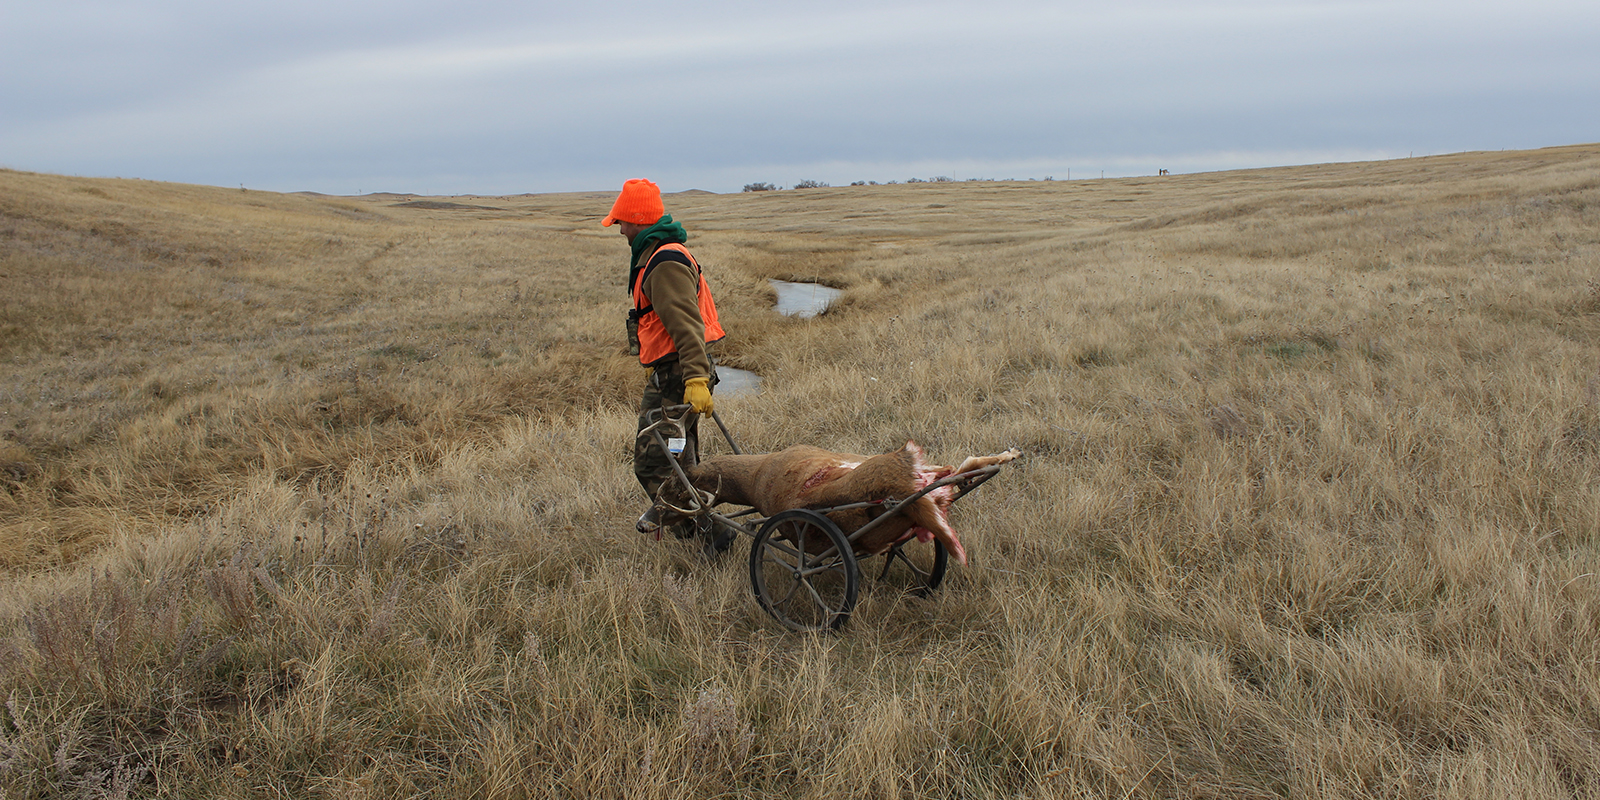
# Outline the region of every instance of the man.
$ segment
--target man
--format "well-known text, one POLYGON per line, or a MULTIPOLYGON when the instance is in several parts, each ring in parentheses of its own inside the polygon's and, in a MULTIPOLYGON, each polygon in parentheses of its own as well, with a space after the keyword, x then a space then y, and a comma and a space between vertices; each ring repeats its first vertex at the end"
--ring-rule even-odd
MULTIPOLYGON (((700 267, 684 244, 688 233, 665 212, 658 186, 647 179, 628 179, 602 226, 617 224, 632 249, 628 284, 633 303, 628 319, 630 347, 649 372, 640 409, 639 431, 648 425, 645 414, 655 408, 688 403, 699 416, 713 411, 712 388, 716 382, 715 369, 706 347, 726 335, 718 323, 714 302, 700 267)), ((652 436, 635 440, 634 472, 652 502, 663 482, 673 475, 669 455, 655 445, 652 436)), ((686 424, 685 466, 698 461, 698 416, 686 424)), ((636 525, 641 532, 652 533, 660 529, 656 507, 653 503, 636 525)), ((672 531, 681 538, 694 535, 693 525, 682 523, 672 531)))

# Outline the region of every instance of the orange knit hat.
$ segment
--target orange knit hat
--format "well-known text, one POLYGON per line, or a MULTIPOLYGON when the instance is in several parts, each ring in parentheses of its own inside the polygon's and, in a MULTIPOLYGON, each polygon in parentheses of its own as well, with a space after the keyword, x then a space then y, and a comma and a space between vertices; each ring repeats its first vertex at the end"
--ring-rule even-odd
POLYGON ((649 179, 631 179, 626 181, 608 216, 602 222, 602 226, 611 226, 614 222, 621 221, 641 225, 650 225, 660 220, 665 213, 659 187, 649 179))

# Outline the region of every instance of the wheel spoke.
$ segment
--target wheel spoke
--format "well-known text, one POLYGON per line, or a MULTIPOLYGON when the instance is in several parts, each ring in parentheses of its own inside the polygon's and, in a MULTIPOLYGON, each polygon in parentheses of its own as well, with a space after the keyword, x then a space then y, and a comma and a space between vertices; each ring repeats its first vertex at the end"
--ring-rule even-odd
POLYGON ((899 576, 899 571, 894 569, 896 563, 902 563, 910 575, 895 579, 904 586, 909 582, 908 590, 917 595, 926 596, 940 585, 944 577, 948 561, 948 553, 938 541, 931 542, 931 549, 918 548, 908 551, 907 546, 914 544, 908 541, 894 547, 885 554, 885 562, 879 580, 886 580, 892 573, 899 576))
POLYGON ((834 616, 837 612, 832 608, 829 605, 809 582, 803 582, 818 608, 823 612, 820 624, 824 626, 831 622, 834 616))
MULTIPOLYGON (((797 574, 789 565, 779 560, 774 559, 773 563, 777 564, 783 569, 775 574, 782 584, 784 591, 781 598, 776 598, 774 602, 780 604, 785 603, 793 597, 798 587, 799 581, 797 574)), ((772 588, 770 582, 768 582, 768 589, 772 588)))
POLYGON ((791 540, 795 542, 797 554, 796 576, 802 575, 808 566, 808 560, 806 544, 806 533, 808 526, 795 522, 789 525, 795 532, 791 534, 791 540))
MULTIPOLYGON (((774 567, 773 576, 782 585, 775 587, 763 577, 769 589, 778 589, 773 594, 772 603, 776 606, 786 606, 796 598, 801 582, 801 563, 804 557, 803 551, 798 551, 782 542, 778 536, 772 536, 765 540, 763 551, 764 562, 774 567), (783 559, 783 555, 789 556, 792 560, 783 559)), ((792 524, 774 531, 776 533, 787 528, 794 528, 792 524)))
POLYGON ((902 553, 896 553, 897 557, 907 565, 910 570, 917 575, 922 578, 924 583, 931 574, 929 570, 924 570, 902 553))
MULTIPOLYGON (((840 561, 837 560, 798 572, 798 576, 803 579, 808 579, 814 576, 838 570, 840 565, 840 561)), ((820 562, 814 561, 815 564, 820 562)))
MULTIPOLYGON (((789 556, 795 561, 791 563, 798 563, 799 552, 788 544, 774 537, 767 540, 766 547, 789 556)), ((792 562, 783 562, 787 564, 792 562)))

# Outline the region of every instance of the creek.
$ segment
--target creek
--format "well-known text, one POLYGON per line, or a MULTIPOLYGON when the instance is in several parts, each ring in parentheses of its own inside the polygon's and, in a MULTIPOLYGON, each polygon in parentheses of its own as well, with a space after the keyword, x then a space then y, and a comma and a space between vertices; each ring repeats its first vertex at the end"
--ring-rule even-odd
POLYGON ((824 310, 841 294, 841 290, 814 283, 796 282, 768 279, 778 295, 776 310, 781 314, 806 318, 815 316, 824 310))
POLYGON ((750 371, 720 365, 716 366, 718 381, 715 391, 717 397, 726 397, 752 396, 760 392, 761 384, 760 376, 750 371))
MULTIPOLYGON (((776 310, 781 314, 806 318, 814 317, 825 309, 841 294, 841 290, 812 283, 796 282, 768 279, 778 294, 776 310)), ((717 369, 718 380, 716 395, 723 397, 753 396, 761 391, 761 377, 750 371, 719 365, 717 369)))

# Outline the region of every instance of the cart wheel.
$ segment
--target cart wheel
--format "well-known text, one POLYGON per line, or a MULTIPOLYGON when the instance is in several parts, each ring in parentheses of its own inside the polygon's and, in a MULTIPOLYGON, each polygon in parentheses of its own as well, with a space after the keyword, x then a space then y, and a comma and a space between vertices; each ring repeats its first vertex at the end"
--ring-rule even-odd
POLYGON ((884 581, 892 577, 897 583, 906 584, 909 591, 920 597, 926 597, 939 587, 947 571, 949 555, 943 544, 936 539, 927 547, 913 539, 894 546, 884 555, 885 561, 879 580, 884 581))
POLYGON ((757 599, 767 612, 791 630, 814 631, 839 628, 847 621, 856 602, 860 580, 858 564, 849 541, 835 524, 825 516, 806 509, 794 509, 781 512, 766 521, 757 534, 751 547, 750 568, 752 588, 757 599), (811 555, 807 548, 819 548, 818 541, 826 543, 827 554, 811 555))

